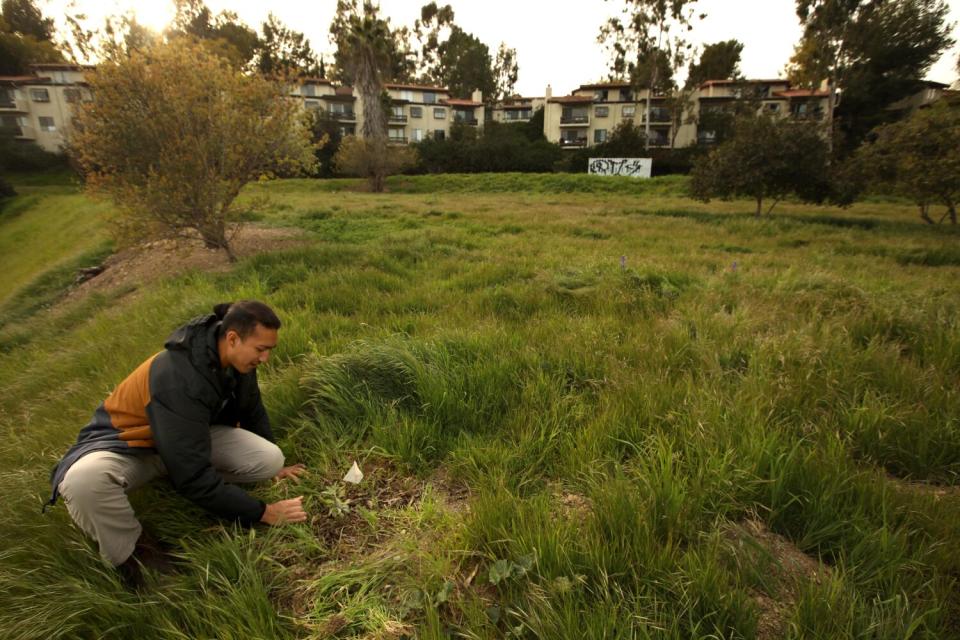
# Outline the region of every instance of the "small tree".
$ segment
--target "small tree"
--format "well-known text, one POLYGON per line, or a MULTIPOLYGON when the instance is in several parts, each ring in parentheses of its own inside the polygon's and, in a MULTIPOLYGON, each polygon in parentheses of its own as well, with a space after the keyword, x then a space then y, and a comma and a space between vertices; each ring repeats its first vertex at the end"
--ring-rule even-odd
POLYGON ((345 175, 366 178, 370 181, 371 191, 378 193, 384 192, 386 177, 415 166, 417 159, 416 150, 405 146, 386 146, 375 140, 353 136, 348 136, 342 140, 333 161, 336 172, 345 175))
POLYGON ((281 88, 259 77, 242 75, 231 69, 225 60, 212 55, 204 46, 183 41, 175 41, 109 64, 101 64, 89 78, 95 101, 78 105, 68 148, 86 178, 88 191, 109 196, 123 213, 118 230, 128 238, 165 237, 200 237, 208 248, 221 248, 234 260, 230 240, 238 219, 234 202, 243 186, 274 169, 310 168, 314 162, 310 137, 298 104, 283 98, 281 88))
POLYGON ((929 224, 935 224, 929 213, 930 205, 936 203, 944 205, 948 211, 938 222, 943 222, 948 216, 953 224, 957 223, 957 205, 960 200, 960 108, 951 107, 943 101, 927 109, 916 110, 908 119, 879 127, 876 131, 876 140, 862 147, 857 154, 857 164, 866 173, 868 180, 875 189, 888 190, 913 199, 919 206, 921 218, 929 224))
POLYGON ((733 137, 696 162, 691 175, 691 195, 699 200, 708 201, 712 198, 729 199, 736 197, 747 197, 756 200, 756 217, 762 214, 764 200, 774 200, 767 211, 768 215, 777 203, 789 194, 794 194, 804 201, 820 202, 829 195, 828 148, 818 129, 805 124, 759 116, 742 118, 735 125, 733 137))

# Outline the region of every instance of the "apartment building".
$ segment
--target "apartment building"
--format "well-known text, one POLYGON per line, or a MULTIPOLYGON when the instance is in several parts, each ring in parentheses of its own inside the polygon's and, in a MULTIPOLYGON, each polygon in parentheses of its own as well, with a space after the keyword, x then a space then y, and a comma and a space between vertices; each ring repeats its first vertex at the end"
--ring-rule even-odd
MULTIPOLYGON (((737 100, 748 99, 757 105, 758 112, 779 117, 787 117, 816 124, 824 124, 829 112, 829 90, 825 85, 815 90, 792 88, 788 80, 780 79, 767 80, 714 80, 705 82, 699 89, 697 96, 697 123, 696 142, 700 144, 710 144, 715 141, 716 133, 703 124, 707 120, 703 116, 726 110, 737 100)), ((829 131, 829 127, 824 127, 824 131, 829 131)))
POLYGON ((0 126, 13 131, 16 139, 33 142, 48 152, 60 152, 65 144, 65 133, 70 121, 73 104, 92 99, 84 78, 84 72, 92 68, 77 65, 63 64, 31 64, 32 75, 16 76, 0 76, 0 126))
POLYGON ((451 98, 447 88, 427 85, 407 84, 386 84, 385 88, 391 97, 391 109, 388 120, 388 141, 398 144, 403 144, 419 142, 429 137, 442 140, 449 136, 451 127, 455 124, 471 127, 482 127, 485 115, 481 92, 475 90, 470 99, 451 98))
POLYGON ((330 81, 325 79, 308 77, 302 79, 298 87, 293 87, 292 95, 299 95, 303 100, 305 108, 312 111, 319 111, 323 113, 329 118, 339 123, 339 131, 342 136, 353 135, 358 131, 357 118, 359 110, 356 106, 357 101, 350 87, 336 86, 330 81))
MULTIPOLYGON (((716 139, 716 133, 700 125, 701 115, 729 108, 736 101, 749 97, 757 102, 758 111, 822 123, 828 111, 829 92, 824 88, 813 90, 791 88, 787 80, 728 80, 708 81, 695 91, 681 116, 675 119, 671 110, 670 96, 654 94, 650 98, 650 147, 655 148, 679 148, 697 144, 710 144, 716 139)), ((553 97, 548 85, 544 118, 544 136, 567 150, 595 146, 604 142, 621 122, 628 121, 642 128, 646 128, 648 90, 634 91, 628 82, 606 82, 582 85, 567 96, 553 97)))
MULTIPOLYGON (((481 128, 485 115, 481 92, 475 91, 470 99, 451 98, 448 88, 426 85, 389 83, 384 86, 391 100, 387 123, 388 139, 392 144, 406 144, 418 142, 427 138, 444 139, 448 137, 452 125, 457 124, 481 128)), ((350 86, 336 86, 327 79, 307 78, 302 80, 300 85, 291 89, 291 95, 302 97, 306 109, 323 111, 327 117, 341 121, 340 135, 358 135, 362 131, 363 117, 362 97, 355 94, 350 86)))
POLYGON ((504 123, 527 122, 532 119, 534 113, 539 109, 545 107, 546 103, 546 97, 532 97, 512 96, 492 106, 490 116, 491 121, 504 123))

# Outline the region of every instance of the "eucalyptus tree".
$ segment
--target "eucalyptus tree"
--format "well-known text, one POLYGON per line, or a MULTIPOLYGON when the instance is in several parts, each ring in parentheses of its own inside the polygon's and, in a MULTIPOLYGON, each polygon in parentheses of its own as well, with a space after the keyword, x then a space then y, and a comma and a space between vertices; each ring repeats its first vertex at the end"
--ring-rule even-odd
POLYGON ((705 14, 696 14, 695 7, 697 0, 625 0, 621 16, 610 18, 601 28, 597 41, 606 46, 611 56, 610 65, 611 76, 615 78, 628 78, 635 89, 646 89, 645 132, 649 149, 652 94, 656 91, 664 93, 675 88, 674 76, 677 71, 687 64, 694 46, 686 39, 686 34, 692 31, 695 20, 704 18, 705 14))
POLYGON ((797 14, 803 27, 803 34, 791 60, 790 74, 793 81, 814 87, 825 81, 829 83, 828 123, 837 123, 846 140, 843 151, 848 152, 857 146, 870 130, 890 117, 888 105, 919 90, 924 75, 945 50, 953 44, 947 19, 949 8, 944 0, 797 0, 797 14))

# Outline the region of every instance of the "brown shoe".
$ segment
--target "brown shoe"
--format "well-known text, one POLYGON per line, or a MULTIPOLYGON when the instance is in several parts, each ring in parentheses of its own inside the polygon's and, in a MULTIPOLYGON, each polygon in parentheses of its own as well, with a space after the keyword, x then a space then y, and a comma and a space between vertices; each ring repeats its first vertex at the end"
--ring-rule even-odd
POLYGON ((159 541, 154 538, 150 534, 143 530, 136 544, 131 558, 136 560, 145 567, 154 571, 161 573, 169 573, 176 570, 171 558, 159 541))
POLYGON ((175 571, 175 566, 171 559, 159 542, 144 530, 135 545, 133 553, 121 564, 116 567, 123 585, 131 591, 142 591, 146 585, 146 577, 144 573, 145 568, 155 572, 166 574, 175 571))
POLYGON ((140 592, 145 586, 145 580, 140 563, 132 555, 124 562, 116 567, 122 584, 130 591, 140 592))

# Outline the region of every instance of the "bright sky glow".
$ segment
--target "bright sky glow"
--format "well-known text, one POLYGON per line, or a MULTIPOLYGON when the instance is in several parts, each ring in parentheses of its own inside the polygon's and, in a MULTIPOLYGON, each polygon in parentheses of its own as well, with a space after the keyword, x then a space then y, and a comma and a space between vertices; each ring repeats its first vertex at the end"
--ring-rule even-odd
MULTIPOLYGON (((520 73, 517 89, 524 96, 542 96, 548 83, 552 86, 554 95, 567 94, 581 84, 603 79, 607 72, 607 62, 602 47, 595 41, 600 25, 624 5, 618 0, 579 0, 573 4, 544 0, 490 0, 478 1, 448 0, 454 9, 456 22, 467 31, 475 34, 494 52, 501 41, 517 49, 520 73)), ((801 33, 793 0, 700 0, 697 7, 708 16, 696 25, 691 37, 699 44, 735 38, 746 44, 740 68, 748 78, 779 78, 801 33)), ((206 0, 215 14, 224 9, 235 11, 242 20, 258 31, 269 10, 290 26, 305 33, 315 50, 325 54, 329 61, 332 51, 327 32, 335 10, 336 0, 316 0, 309 3, 281 0, 266 3, 261 0, 206 0)), ((97 26, 108 15, 133 11, 141 23, 156 30, 162 30, 174 15, 173 3, 169 0, 72 0, 75 9, 68 11, 86 13, 97 26)), ((394 25, 412 25, 426 0, 381 0, 381 9, 394 25)), ((957 80, 956 63, 960 50, 959 44, 949 51, 930 71, 928 79, 948 83, 957 80)), ((71 0, 41 0, 40 4, 46 14, 58 19, 60 25, 71 0)), ((960 0, 948 0, 954 25, 954 39, 960 40, 960 0)))

